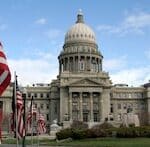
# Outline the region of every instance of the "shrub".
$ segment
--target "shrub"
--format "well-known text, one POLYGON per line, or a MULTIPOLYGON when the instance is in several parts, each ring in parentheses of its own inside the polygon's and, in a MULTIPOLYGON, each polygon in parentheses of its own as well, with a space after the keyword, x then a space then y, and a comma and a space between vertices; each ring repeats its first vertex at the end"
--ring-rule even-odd
POLYGON ((72 125, 71 123, 71 128, 76 129, 87 129, 88 128, 88 124, 85 123, 80 121, 73 121, 72 125))
POLYGON ((112 125, 106 122, 102 123, 104 124, 99 124, 94 126, 90 129, 88 130, 88 134, 87 132, 89 138, 103 137, 107 137, 112 135, 112 130, 113 132, 112 128, 114 128, 112 125))
POLYGON ((120 128, 119 130, 118 128, 117 135, 116 133, 117 137, 126 138, 132 138, 136 137, 136 134, 134 128, 120 128))
POLYGON ((135 124, 129 124, 129 127, 135 127, 135 124))
POLYGON ((87 134, 85 133, 88 132, 84 129, 73 129, 72 132, 72 136, 70 136, 74 139, 82 139, 87 138, 87 134))
POLYGON ((105 122, 99 126, 102 127, 100 128, 107 129, 113 128, 115 127, 111 124, 107 122, 105 122))
POLYGON ((108 136, 107 135, 107 134, 106 130, 101 129, 91 128, 92 129, 88 129, 87 132, 87 137, 90 138, 104 137, 108 136))
POLYGON ((148 127, 136 127, 122 128, 118 128, 117 133, 117 137, 129 138, 133 137, 131 138, 136 137, 150 137, 150 127, 146 126, 148 127))
POLYGON ((60 131, 56 133, 56 137, 58 140, 65 139, 71 137, 72 137, 72 129, 68 128, 66 129, 60 130, 60 131))

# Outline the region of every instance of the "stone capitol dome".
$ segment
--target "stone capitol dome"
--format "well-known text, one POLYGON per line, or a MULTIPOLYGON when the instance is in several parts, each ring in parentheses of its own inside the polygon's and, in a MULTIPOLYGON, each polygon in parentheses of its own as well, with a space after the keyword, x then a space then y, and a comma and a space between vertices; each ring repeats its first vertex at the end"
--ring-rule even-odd
POLYGON ((74 42, 87 42, 96 43, 96 39, 95 34, 91 28, 87 25, 84 23, 83 16, 82 12, 79 12, 77 18, 76 24, 73 25, 66 34, 65 37, 65 43, 74 42))
POLYGON ((65 36, 65 39, 63 49, 58 58, 59 60, 60 65, 59 69, 60 73, 67 71, 76 73, 83 72, 101 72, 102 70, 102 61, 103 57, 98 49, 98 44, 97 46, 95 34, 91 28, 87 25, 84 22, 83 15, 81 11, 80 11, 77 16, 77 20, 75 24, 69 29, 65 36))

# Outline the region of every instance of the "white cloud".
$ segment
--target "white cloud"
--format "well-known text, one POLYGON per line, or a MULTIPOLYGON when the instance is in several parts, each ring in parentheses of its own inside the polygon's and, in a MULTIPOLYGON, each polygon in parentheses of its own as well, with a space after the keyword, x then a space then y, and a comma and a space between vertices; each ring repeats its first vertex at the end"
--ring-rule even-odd
POLYGON ((114 28, 110 25, 99 25, 98 27, 97 25, 97 30, 100 31, 110 31, 114 28))
POLYGON ((146 67, 133 68, 131 69, 121 70, 112 74, 110 74, 110 76, 112 80, 113 84, 121 83, 125 83, 131 86, 131 85, 136 86, 142 85, 150 80, 150 66, 148 66, 146 67))
POLYGON ((43 25, 47 23, 47 20, 45 18, 41 18, 37 20, 36 19, 35 23, 41 25, 43 25))
POLYGON ((28 85, 32 85, 34 83, 50 83, 52 79, 55 79, 58 73, 57 61, 53 60, 51 60, 51 61, 44 58, 39 58, 41 59, 21 59, 17 60, 13 59, 8 60, 8 61, 12 75, 12 81, 13 79, 13 75, 15 70, 18 76, 18 79, 20 84, 25 86, 28 85))
POLYGON ((144 33, 144 29, 146 28, 150 28, 150 13, 140 12, 136 12, 136 13, 126 16, 122 22, 121 22, 117 25, 101 25, 97 26, 97 30, 100 31, 102 31, 108 33, 116 33, 122 35, 120 36, 125 35, 132 32, 139 34, 143 34, 144 33))
POLYGON ((120 69, 125 68, 125 67, 127 63, 127 61, 126 56, 120 56, 122 57, 112 59, 108 59, 104 60, 104 62, 103 66, 106 71, 108 71, 112 70, 112 71, 120 69))
POLYGON ((150 80, 150 66, 149 64, 146 66, 135 68, 128 68, 128 63, 127 58, 126 56, 122 56, 117 58, 112 59, 108 59, 104 60, 104 62, 103 66, 105 71, 109 71, 110 73, 110 79, 112 80, 113 84, 124 83, 129 85, 136 86, 142 85, 150 80))
POLYGON ((56 29, 49 29, 49 30, 45 32, 46 36, 50 39, 55 39, 61 35, 62 33, 60 30, 56 29))
POLYGON ((57 57, 53 55, 49 52, 35 51, 37 52, 33 54, 39 58, 42 58, 44 60, 52 60, 57 58, 57 57))
POLYGON ((139 12, 140 13, 130 15, 126 18, 125 19, 123 23, 123 25, 126 29, 127 28, 141 29, 145 27, 150 27, 150 14, 149 13, 139 12))

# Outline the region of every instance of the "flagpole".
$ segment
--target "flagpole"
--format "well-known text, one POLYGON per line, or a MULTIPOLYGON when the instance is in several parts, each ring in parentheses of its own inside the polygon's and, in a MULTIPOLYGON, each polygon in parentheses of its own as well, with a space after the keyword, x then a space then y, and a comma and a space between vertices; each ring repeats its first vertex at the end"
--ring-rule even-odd
MULTIPOLYGON (((37 135, 38 142, 38 147, 39 147, 39 129, 38 129, 37 130, 38 135, 37 133, 38 137, 37 135)), ((38 108, 38 114, 39 116, 38 117, 40 117, 40 108, 38 108)), ((37 128, 38 128, 38 125, 39 125, 38 122, 39 118, 37 120, 37 128)))
POLYGON ((2 142, 2 127, 3 113, 3 103, 4 102, 0 101, 0 145, 2 142))
POLYGON ((32 110, 33 106, 33 97, 32 95, 31 106, 31 146, 33 147, 33 108, 32 110))
POLYGON ((14 74, 15 81, 14 79, 14 93, 15 107, 15 127, 16 125, 15 131, 16 143, 16 147, 18 147, 18 126, 17 113, 17 109, 16 96, 16 80, 17 76, 16 75, 16 71, 14 74))
POLYGON ((22 95, 23 97, 24 103, 24 107, 23 120, 25 132, 24 137, 23 135, 22 147, 26 147, 26 141, 25 143, 26 139, 26 129, 25 125, 26 127, 25 121, 26 123, 26 115, 25 117, 26 113, 26 90, 25 88, 22 95))

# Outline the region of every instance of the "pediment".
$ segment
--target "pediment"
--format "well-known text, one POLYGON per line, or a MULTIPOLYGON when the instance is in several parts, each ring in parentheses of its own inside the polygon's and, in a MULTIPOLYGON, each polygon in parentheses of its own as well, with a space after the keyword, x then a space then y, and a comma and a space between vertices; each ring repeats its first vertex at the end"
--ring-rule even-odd
POLYGON ((69 84, 69 86, 101 86, 102 84, 88 78, 83 78, 85 79, 81 79, 69 84))

